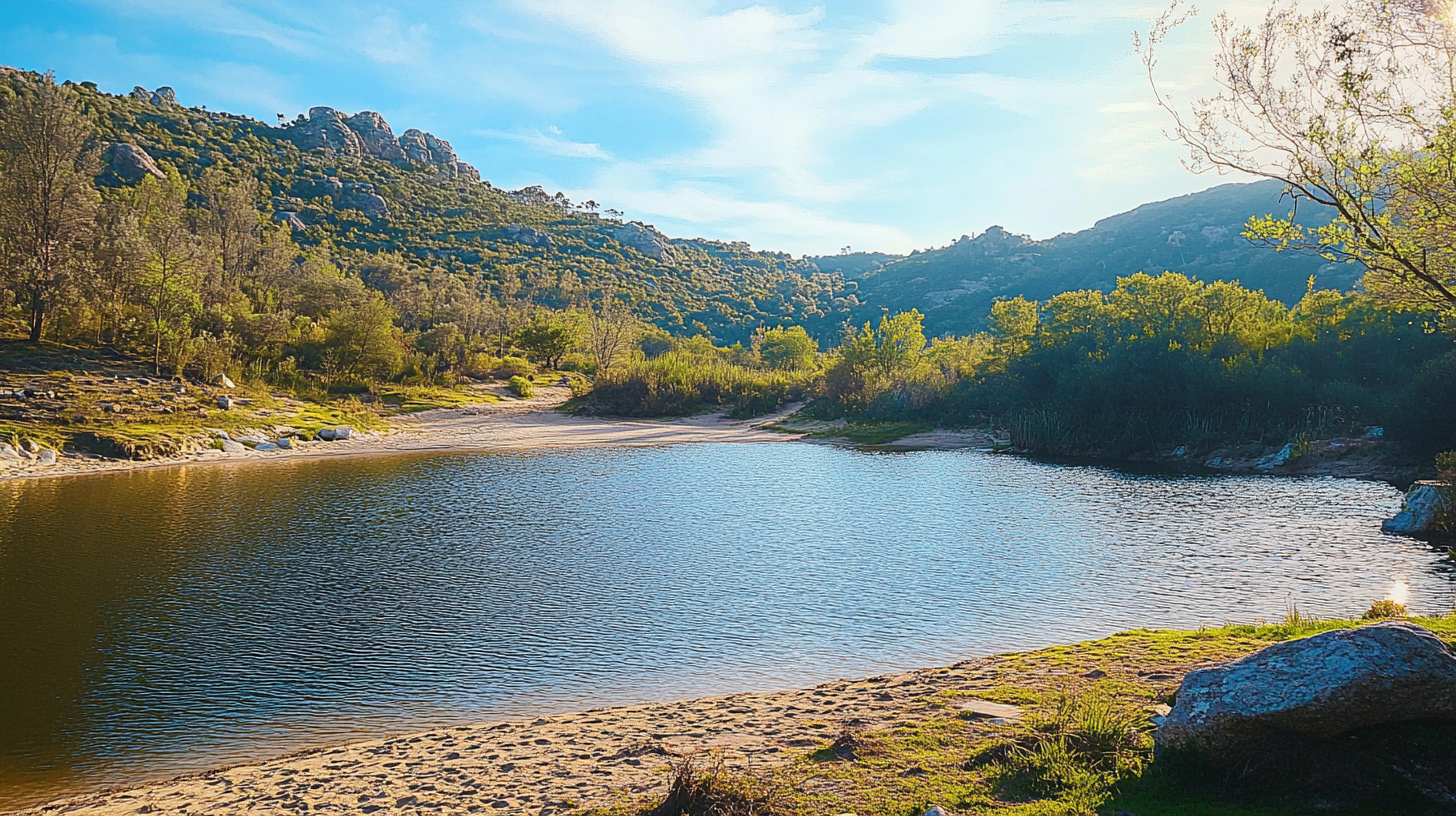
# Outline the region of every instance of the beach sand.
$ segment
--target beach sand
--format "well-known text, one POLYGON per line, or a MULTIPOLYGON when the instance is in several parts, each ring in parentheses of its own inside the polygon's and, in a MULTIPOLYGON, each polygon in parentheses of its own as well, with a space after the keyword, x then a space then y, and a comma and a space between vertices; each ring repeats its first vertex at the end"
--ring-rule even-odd
POLYGON ((718 413, 675 420, 616 419, 576 415, 554 410, 570 397, 566 388, 542 388, 533 399, 508 401, 456 409, 439 409, 392 418, 390 431, 363 434, 358 438, 343 441, 299 443, 294 450, 229 452, 208 449, 177 457, 140 461, 116 460, 63 456, 52 466, 32 461, 0 460, 0 481, 109 473, 191 465, 261 463, 331 457, 438 451, 479 451, 612 446, 637 447, 706 442, 731 443, 793 441, 801 435, 773 431, 768 428, 802 406, 792 405, 776 413, 739 422, 718 413))

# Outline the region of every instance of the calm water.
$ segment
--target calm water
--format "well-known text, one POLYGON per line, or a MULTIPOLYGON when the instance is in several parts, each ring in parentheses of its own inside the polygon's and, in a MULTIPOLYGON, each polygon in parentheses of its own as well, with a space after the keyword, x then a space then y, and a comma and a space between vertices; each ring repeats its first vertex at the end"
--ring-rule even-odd
POLYGON ((741 690, 791 687, 1102 635, 1134 626, 1184 626, 1282 616, 1290 599, 1309 614, 1348 615, 1393 592, 1426 613, 1456 606, 1451 574, 1440 557, 1418 542, 1380 535, 1379 520, 1398 509, 1400 494, 1388 486, 1347 480, 1153 476, 1043 464, 970 452, 868 453, 809 445, 773 444, 340 460, 238 468, 191 468, 0 487, 0 809, 84 788, 145 779, 347 739, 442 724, 741 690))

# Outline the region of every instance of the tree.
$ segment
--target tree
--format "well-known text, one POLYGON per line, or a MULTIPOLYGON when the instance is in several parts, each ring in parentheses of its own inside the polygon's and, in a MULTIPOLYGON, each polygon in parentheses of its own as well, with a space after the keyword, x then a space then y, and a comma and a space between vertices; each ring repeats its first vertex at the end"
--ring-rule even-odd
POLYGON ((616 363, 636 342, 641 333, 640 325, 627 308, 617 300, 613 292, 609 290, 602 293, 597 304, 588 310, 586 316, 586 340, 599 374, 612 368, 616 363))
POLYGON ((145 177, 129 197, 136 211, 139 249, 141 256, 141 273, 136 287, 153 329, 154 372, 160 374, 164 338, 183 334, 191 317, 200 307, 199 289, 202 282, 200 254, 196 239, 186 224, 186 205, 188 190, 186 183, 174 171, 168 173, 167 181, 161 182, 150 176, 145 177))
POLYGON ((531 322, 517 331, 514 338, 514 343, 531 355, 541 360, 549 370, 558 368, 563 357, 577 347, 581 334, 579 323, 572 316, 550 312, 538 312, 531 322))
POLYGON ((263 235, 256 203, 260 197, 259 184, 250 176, 235 178, 215 168, 208 168, 197 184, 203 203, 198 223, 213 255, 210 278, 212 302, 221 302, 238 289, 258 261, 263 235))
POLYGON ((364 300, 334 312, 327 320, 328 368, 337 376, 346 380, 365 379, 388 376, 398 367, 402 354, 402 338, 394 323, 394 313, 378 292, 370 292, 364 300))
POLYGON ((763 362, 773 368, 783 370, 799 370, 808 368, 814 364, 818 353, 818 344, 802 326, 791 326, 786 328, 780 327, 764 331, 758 339, 758 353, 763 362))
POLYGON ((1006 345, 1010 356, 1016 356, 1026 352, 1040 327, 1039 304, 1020 296, 1009 299, 999 299, 992 305, 990 319, 992 333, 1006 345))
POLYGON ((909 312, 883 315, 877 330, 868 322, 845 343, 841 350, 842 359, 854 369, 870 371, 888 380, 906 374, 919 362, 927 342, 923 332, 923 316, 916 309, 909 312))
POLYGON ((93 180, 99 169, 98 153, 89 143, 91 132, 71 89, 59 87, 48 72, 32 94, 15 97, 0 113, 0 269, 10 290, 29 312, 29 340, 40 340, 47 316, 84 264, 97 196, 93 180))
POLYGON ((1288 214, 1251 218, 1244 235, 1277 248, 1317 252, 1329 260, 1357 262, 1367 270, 1365 287, 1389 304, 1451 311, 1456 308, 1456 202, 1456 34, 1447 16, 1447 4, 1419 0, 1354 0, 1340 7, 1302 11, 1296 0, 1275 0, 1257 27, 1240 26, 1223 13, 1212 23, 1218 44, 1213 73, 1220 92, 1181 109, 1157 89, 1156 53, 1171 31, 1189 18, 1176 5, 1156 21, 1139 47, 1159 104, 1172 114, 1173 134, 1190 148, 1193 170, 1235 171, 1283 181, 1294 206, 1288 214), (1301 200, 1332 207, 1338 216, 1330 225, 1307 230, 1294 221, 1301 200))

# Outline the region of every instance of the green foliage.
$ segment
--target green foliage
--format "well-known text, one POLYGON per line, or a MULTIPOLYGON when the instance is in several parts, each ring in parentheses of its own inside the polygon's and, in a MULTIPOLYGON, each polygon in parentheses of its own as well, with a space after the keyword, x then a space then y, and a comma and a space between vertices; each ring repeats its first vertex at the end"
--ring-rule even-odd
POLYGON ((529 398, 534 394, 534 387, 532 382, 525 377, 517 375, 510 377, 507 383, 507 387, 519 397, 524 399, 529 398))
POLYGON ((791 326, 787 328, 781 327, 765 330, 755 338, 755 343, 760 360, 771 368, 782 370, 794 370, 808 368, 814 364, 819 350, 818 342, 812 338, 802 326, 791 326))
POLYGON ((1397 618, 1403 618, 1407 616, 1407 610, 1405 606, 1392 600, 1387 599, 1373 602, 1368 610, 1362 614, 1362 620, 1383 620, 1397 618))
POLYGON ((640 356, 623 365, 599 374, 594 384, 590 402, 594 409, 607 413, 626 416, 681 416, 708 410, 727 410, 739 416, 751 416, 769 412, 791 401, 804 398, 816 384, 817 374, 812 370, 762 369, 744 348, 718 348, 705 338, 699 337, 677 342, 675 349, 650 359, 640 356))
POLYGON ((1091 812, 1107 800, 1118 781, 1139 776, 1152 760, 1151 724, 1145 711, 1127 704, 1096 685, 1086 690, 1056 692, 1049 701, 1017 723, 1004 749, 1012 786, 1026 793, 1059 800, 1078 812, 1091 812))
POLYGON ((548 370, 558 368, 563 357, 578 346, 582 333, 580 323, 573 315, 545 312, 541 312, 527 325, 518 330, 513 338, 516 345, 541 361, 548 370))

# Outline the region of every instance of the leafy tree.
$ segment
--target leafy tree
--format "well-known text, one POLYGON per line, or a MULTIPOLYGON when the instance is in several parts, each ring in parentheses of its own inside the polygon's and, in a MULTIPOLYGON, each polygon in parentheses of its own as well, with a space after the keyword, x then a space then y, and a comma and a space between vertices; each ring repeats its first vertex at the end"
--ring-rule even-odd
POLYGON ((641 335, 640 326, 625 306, 617 301, 614 292, 609 290, 602 293, 597 304, 587 310, 585 338, 598 374, 607 371, 619 362, 641 335))
POLYGON ((169 339, 182 339, 192 315, 200 309, 201 303, 199 292, 202 281, 202 257, 197 243, 186 222, 187 184, 174 172, 170 172, 165 183, 147 175, 129 197, 136 212, 141 265, 137 289, 152 328, 154 372, 161 374, 163 343, 169 339))
POLYGON ((403 352, 400 334, 394 323, 395 314, 379 294, 371 291, 364 300, 334 312, 326 319, 328 358, 328 366, 334 375, 345 381, 388 377, 399 365, 403 352))
POLYGON ((514 337, 514 343, 529 354, 539 359, 548 369, 556 369, 563 358, 577 347, 581 338, 580 323, 573 316, 556 313, 538 312, 531 322, 517 331, 514 337))
POLYGON ((808 335, 807 331, 801 326, 791 326, 787 328, 781 327, 766 330, 759 336, 757 346, 758 353, 763 362, 772 368, 783 370, 797 370, 809 368, 814 364, 818 353, 818 342, 808 335))
POLYGON ((1020 296, 1008 299, 998 300, 992 305, 990 320, 992 333, 1006 344, 1010 354, 1021 354, 1027 349, 1040 328, 1039 304, 1020 296))
POLYGON ((1311 251, 1333 261, 1357 262, 1367 270, 1366 289, 1388 303, 1449 311, 1456 308, 1456 247, 1448 238, 1456 229, 1456 36, 1444 4, 1412 0, 1361 0, 1304 11, 1295 0, 1274 0, 1263 20, 1255 27, 1240 26, 1223 13, 1212 24, 1219 45, 1212 71, 1221 91, 1181 109, 1157 89, 1156 56, 1170 32, 1189 18, 1176 5, 1155 22, 1140 47, 1158 102, 1173 115, 1174 134, 1190 148, 1194 169, 1234 170, 1283 182, 1295 205, 1288 213, 1250 218, 1245 235, 1276 248, 1311 251), (1336 219, 1323 227, 1307 228, 1295 221, 1300 201, 1333 208, 1336 219))
POLYGON ((29 339, 36 342, 41 338, 49 312, 84 266, 97 196, 92 181, 99 166, 97 151, 87 145, 92 130, 79 112, 74 92, 57 86, 51 73, 45 75, 31 93, 14 97, 0 113, 0 270, 9 289, 29 312, 29 339))

